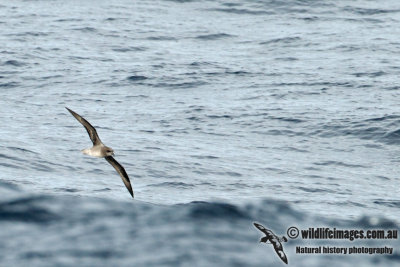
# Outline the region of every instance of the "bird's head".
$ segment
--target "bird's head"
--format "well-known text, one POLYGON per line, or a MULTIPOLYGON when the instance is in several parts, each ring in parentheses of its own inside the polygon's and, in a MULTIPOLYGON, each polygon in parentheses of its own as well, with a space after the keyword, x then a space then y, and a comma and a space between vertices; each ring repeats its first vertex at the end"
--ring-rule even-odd
POLYGON ((114 156, 114 152, 112 148, 109 147, 105 147, 105 152, 107 156, 114 156))
POLYGON ((265 244, 268 240, 268 237, 266 236, 265 236, 261 238, 259 242, 264 242, 265 244))

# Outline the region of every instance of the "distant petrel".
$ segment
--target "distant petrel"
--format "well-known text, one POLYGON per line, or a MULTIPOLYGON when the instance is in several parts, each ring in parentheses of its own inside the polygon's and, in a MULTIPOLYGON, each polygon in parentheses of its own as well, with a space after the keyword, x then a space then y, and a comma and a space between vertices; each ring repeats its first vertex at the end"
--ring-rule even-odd
POLYGON ((128 176, 124 168, 112 157, 114 153, 113 149, 104 145, 101 141, 97 133, 95 128, 86 120, 82 117, 73 111, 66 107, 67 110, 84 126, 88 133, 90 138, 93 143, 93 147, 82 150, 82 153, 92 156, 101 158, 105 158, 115 169, 119 174, 121 176, 122 180, 132 197, 133 198, 134 196, 130 181, 128 176))
POLYGON ((288 261, 286 256, 283 250, 283 246, 282 246, 281 242, 287 242, 287 238, 284 236, 280 238, 274 234, 271 230, 266 228, 260 224, 256 223, 254 223, 255 227, 265 234, 265 236, 260 239, 260 243, 261 242, 267 243, 268 241, 273 245, 276 252, 282 261, 288 264, 288 261))

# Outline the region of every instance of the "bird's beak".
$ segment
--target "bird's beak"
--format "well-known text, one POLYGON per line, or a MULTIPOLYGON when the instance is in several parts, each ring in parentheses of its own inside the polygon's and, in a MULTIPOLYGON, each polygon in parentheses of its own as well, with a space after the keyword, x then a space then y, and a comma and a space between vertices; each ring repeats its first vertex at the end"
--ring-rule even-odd
POLYGON ((116 153, 112 152, 112 156, 115 156, 115 154, 116 153))

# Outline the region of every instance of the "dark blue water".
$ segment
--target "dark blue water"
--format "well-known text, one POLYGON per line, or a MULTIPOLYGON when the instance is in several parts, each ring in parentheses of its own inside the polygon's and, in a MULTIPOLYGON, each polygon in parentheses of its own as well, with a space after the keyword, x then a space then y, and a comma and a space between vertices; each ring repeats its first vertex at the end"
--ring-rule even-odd
MULTIPOLYGON (((185 204, 165 205, 146 203, 139 200, 129 203, 102 198, 46 195, 36 195, 22 192, 10 184, 1 183, 0 223, 2 227, 1 236, 1 261, 4 266, 183 266, 278 266, 282 264, 270 245, 256 243, 262 235, 252 225, 252 221, 261 221, 279 235, 286 232, 287 226, 307 227, 336 227, 340 229, 395 229, 399 226, 392 221, 379 218, 364 217, 356 220, 350 221, 312 217, 294 209, 284 202, 272 199, 266 199, 256 204, 231 205, 226 203, 206 202, 194 202, 185 204)), ((329 264, 333 266, 352 266, 356 263, 362 266, 395 266, 400 260, 398 240, 325 241, 321 242, 291 240, 283 246, 292 266, 319 266, 329 264), (297 255, 294 248, 299 245, 321 245, 348 247, 356 246, 377 247, 395 247, 394 255, 371 255, 367 254, 345 255, 297 255)))
MULTIPOLYGON (((0 266, 11 266, 180 266, 264 266, 282 264, 270 245, 257 244, 261 234, 251 224, 256 220, 282 236, 291 225, 305 228, 323 226, 350 228, 398 228, 400 203, 399 176, 400 149, 399 68, 397 60, 400 46, 400 7, 396 1, 186 1, 17 1, 0 3, 0 190, 0 266), (117 159, 125 168, 131 179, 136 199, 131 199, 116 172, 105 160, 82 155, 79 151, 92 145, 83 127, 64 109, 65 105, 83 116, 96 127, 101 139, 115 150, 117 159)), ((395 255, 297 255, 295 245, 306 245, 300 240, 290 240, 284 245, 290 264, 297 266, 333 265, 394 266, 399 263, 399 252, 395 250, 395 255)), ((369 241, 362 244, 399 247, 398 241, 369 241)), ((348 240, 331 244, 349 246, 348 240)))

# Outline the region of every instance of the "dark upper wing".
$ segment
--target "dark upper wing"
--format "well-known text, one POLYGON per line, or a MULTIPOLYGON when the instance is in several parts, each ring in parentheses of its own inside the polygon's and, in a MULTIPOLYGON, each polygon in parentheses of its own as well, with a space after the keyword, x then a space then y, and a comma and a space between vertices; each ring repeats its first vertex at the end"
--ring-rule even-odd
POLYGON ((82 117, 73 111, 66 107, 67 110, 83 125, 87 131, 91 140, 92 140, 93 144, 93 145, 97 145, 101 143, 101 141, 97 133, 95 128, 86 120, 82 117))
POLYGON ((105 159, 114 167, 121 177, 126 187, 130 193, 132 197, 133 199, 134 197, 134 196, 130 181, 128 176, 124 168, 111 156, 106 156, 105 159))
POLYGON ((253 222, 255 223, 253 223, 255 227, 261 231, 266 234, 270 234, 267 232, 269 230, 267 229, 263 226, 260 224, 253 222))

